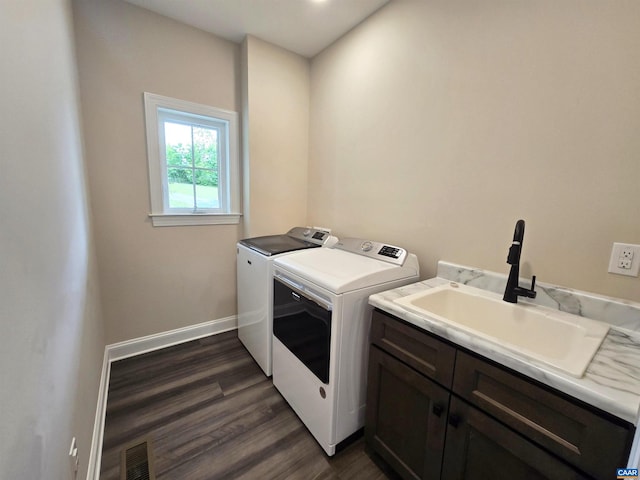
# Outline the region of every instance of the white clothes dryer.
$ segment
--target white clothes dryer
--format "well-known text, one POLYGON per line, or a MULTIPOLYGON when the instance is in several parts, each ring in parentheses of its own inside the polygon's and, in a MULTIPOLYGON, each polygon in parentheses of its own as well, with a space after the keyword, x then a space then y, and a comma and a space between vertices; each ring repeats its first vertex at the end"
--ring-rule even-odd
POLYGON ((293 252, 274 261, 273 302, 273 383, 328 455, 334 455, 337 445, 364 426, 369 335, 372 307, 367 303, 370 295, 420 280, 417 257, 401 248, 372 241, 351 238, 339 241, 334 247, 293 252))

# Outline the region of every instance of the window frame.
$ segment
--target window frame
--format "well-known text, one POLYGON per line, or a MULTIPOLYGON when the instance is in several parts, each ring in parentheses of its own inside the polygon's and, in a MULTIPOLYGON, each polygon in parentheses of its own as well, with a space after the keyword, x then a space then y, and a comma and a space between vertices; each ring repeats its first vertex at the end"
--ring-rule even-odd
POLYGON ((213 224, 238 224, 241 216, 240 207, 240 171, 238 122, 238 113, 209 106, 145 92, 144 100, 151 209, 150 217, 154 226, 204 225, 213 224), (168 208, 168 190, 166 156, 166 147, 164 139, 164 128, 160 126, 163 118, 180 119, 182 124, 193 125, 215 126, 226 132, 220 149, 224 148, 224 159, 218 158, 220 209, 186 209, 168 208))

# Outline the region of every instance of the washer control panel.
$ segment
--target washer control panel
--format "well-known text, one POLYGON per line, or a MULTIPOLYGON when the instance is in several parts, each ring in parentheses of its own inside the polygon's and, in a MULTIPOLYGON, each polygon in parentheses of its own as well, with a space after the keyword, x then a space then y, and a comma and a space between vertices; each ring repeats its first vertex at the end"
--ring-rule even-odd
POLYGON ((291 237, 318 245, 330 246, 338 240, 328 232, 320 229, 307 227, 294 227, 287 232, 287 235, 291 237))
POLYGON ((340 249, 390 263, 397 265, 403 265, 408 253, 403 248, 387 244, 363 239, 351 238, 346 238, 339 241, 333 248, 340 249))
POLYGON ((401 249, 397 247, 389 246, 385 245, 380 249, 379 254, 385 256, 398 259, 401 253, 401 249))

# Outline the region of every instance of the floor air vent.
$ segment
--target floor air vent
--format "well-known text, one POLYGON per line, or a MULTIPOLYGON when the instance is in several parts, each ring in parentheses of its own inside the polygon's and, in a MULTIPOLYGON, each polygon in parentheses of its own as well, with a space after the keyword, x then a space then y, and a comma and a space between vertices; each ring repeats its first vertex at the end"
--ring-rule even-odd
POLYGON ((121 465, 121 480, 155 480, 155 475, 153 465, 153 456, 151 448, 151 443, 150 438, 133 442, 128 445, 122 450, 121 465))

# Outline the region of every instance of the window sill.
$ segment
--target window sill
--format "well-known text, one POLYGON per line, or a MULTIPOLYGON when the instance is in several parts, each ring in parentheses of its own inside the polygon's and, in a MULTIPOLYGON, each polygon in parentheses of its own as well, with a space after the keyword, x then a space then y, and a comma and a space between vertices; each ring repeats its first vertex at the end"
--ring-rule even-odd
POLYGON ((174 226, 212 225, 231 224, 239 224, 241 215, 240 213, 222 214, 194 214, 190 213, 184 214, 154 214, 152 213, 148 216, 152 218, 153 227, 174 226))

